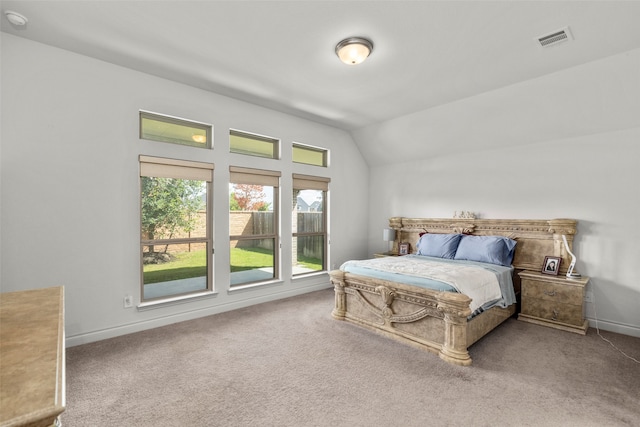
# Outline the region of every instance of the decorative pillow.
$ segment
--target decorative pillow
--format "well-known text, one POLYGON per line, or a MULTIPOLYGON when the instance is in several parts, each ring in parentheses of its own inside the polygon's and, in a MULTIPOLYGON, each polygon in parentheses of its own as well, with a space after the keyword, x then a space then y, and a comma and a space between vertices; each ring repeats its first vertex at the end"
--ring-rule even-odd
POLYGON ((511 266, 515 252, 516 242, 515 240, 500 236, 482 236, 464 235, 460 240, 454 259, 476 261, 490 263, 505 266, 511 266))
POLYGON ((419 255, 437 257, 441 258, 454 259, 459 242, 460 242, 461 234, 430 234, 428 233, 421 236, 417 244, 417 254, 419 255))

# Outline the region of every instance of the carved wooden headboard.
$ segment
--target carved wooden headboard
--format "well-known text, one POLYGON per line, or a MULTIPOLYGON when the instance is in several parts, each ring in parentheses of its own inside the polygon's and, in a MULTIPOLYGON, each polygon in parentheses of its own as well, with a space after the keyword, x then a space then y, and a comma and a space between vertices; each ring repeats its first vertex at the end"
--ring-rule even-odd
POLYGON ((396 238, 393 244, 393 251, 397 251, 399 242, 408 242, 410 246, 410 253, 416 253, 416 245, 421 233, 460 233, 476 235, 489 235, 509 237, 517 241, 516 249, 513 264, 516 269, 523 269, 537 271, 541 271, 545 256, 554 256, 563 258, 559 274, 565 274, 571 258, 566 251, 562 238, 564 234, 571 249, 578 221, 572 219, 531 220, 523 219, 465 219, 458 218, 444 219, 391 217, 389 221, 390 228, 396 230, 396 238))

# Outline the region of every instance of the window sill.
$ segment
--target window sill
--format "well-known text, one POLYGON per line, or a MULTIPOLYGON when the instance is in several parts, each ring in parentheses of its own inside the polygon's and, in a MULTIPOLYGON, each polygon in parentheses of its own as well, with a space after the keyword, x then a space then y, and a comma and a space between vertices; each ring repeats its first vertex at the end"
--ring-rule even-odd
POLYGON ((252 290, 256 288, 260 288, 277 285, 280 285, 284 283, 282 280, 278 279, 276 280, 272 280, 268 281, 251 283, 242 285, 238 285, 233 287, 228 290, 228 294, 232 294, 252 290))
POLYGON ((325 276, 329 273, 328 272, 327 270, 324 270, 320 271, 312 272, 308 273, 304 273, 292 276, 292 280, 304 279, 307 278, 321 276, 325 276))
POLYGON ((144 311, 169 306, 186 303, 190 302, 209 298, 217 296, 217 292, 211 291, 197 293, 166 298, 150 301, 140 303, 137 307, 138 311, 144 311))

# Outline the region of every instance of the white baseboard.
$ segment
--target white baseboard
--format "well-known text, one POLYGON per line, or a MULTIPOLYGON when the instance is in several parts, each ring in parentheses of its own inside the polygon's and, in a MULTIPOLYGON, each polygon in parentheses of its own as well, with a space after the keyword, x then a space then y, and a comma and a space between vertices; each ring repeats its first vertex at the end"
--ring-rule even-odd
POLYGON ((606 331, 627 335, 640 338, 640 327, 631 325, 623 324, 618 323, 604 320, 591 318, 587 318, 590 328, 597 328, 601 330, 606 331))
MULTIPOLYGON (((224 304, 220 304, 202 309, 189 311, 156 319, 118 326, 102 330, 85 333, 67 337, 65 341, 67 347, 71 347, 84 344, 164 326, 171 324, 234 310, 254 305, 304 294, 310 292, 326 289, 333 287, 325 282, 284 291, 267 295, 224 304)), ((587 318, 590 327, 602 330, 640 338, 640 327, 632 325, 623 324, 599 319, 587 318)))
POLYGON ((71 347, 142 331, 207 316, 234 310, 254 305, 300 295, 311 292, 330 288, 333 286, 324 281, 322 283, 298 287, 284 291, 228 303, 215 305, 210 307, 180 313, 151 320, 142 321, 91 332, 66 337, 65 343, 66 347, 71 347))

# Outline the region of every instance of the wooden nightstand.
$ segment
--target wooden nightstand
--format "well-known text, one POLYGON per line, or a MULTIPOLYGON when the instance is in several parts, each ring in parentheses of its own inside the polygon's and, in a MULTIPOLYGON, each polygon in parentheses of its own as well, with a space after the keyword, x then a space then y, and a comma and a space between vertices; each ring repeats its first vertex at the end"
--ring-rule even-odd
POLYGON ((519 273, 521 280, 521 309, 518 319, 524 321, 585 335, 588 328, 588 322, 584 317, 584 304, 585 288, 589 280, 588 276, 577 279, 568 279, 564 276, 555 276, 529 271, 523 271, 519 273))
POLYGON ((374 258, 379 258, 393 256, 398 256, 398 253, 394 252, 384 252, 382 253, 375 253, 373 254, 374 258))

